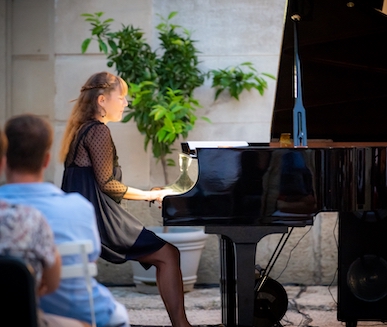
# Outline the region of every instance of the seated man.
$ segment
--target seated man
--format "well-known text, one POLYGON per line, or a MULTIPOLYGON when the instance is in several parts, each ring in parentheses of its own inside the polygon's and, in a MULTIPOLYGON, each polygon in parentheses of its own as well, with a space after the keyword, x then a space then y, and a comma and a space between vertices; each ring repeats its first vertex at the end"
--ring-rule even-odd
MULTIPOLYGON (((44 172, 49 163, 50 157, 50 150, 53 138, 53 132, 49 122, 35 115, 29 114, 23 114, 12 118, 6 123, 5 131, 9 144, 7 153, 6 184, 0 187, 0 197, 12 203, 20 203, 27 204, 36 208, 44 214, 54 233, 55 243, 59 244, 64 242, 89 239, 93 241, 95 251, 88 259, 92 261, 97 260, 100 254, 100 240, 96 223, 94 209, 91 203, 79 194, 67 194, 54 185, 44 181, 44 172)), ((90 322, 91 318, 89 299, 85 281, 83 278, 63 279, 58 289, 52 294, 45 296, 41 299, 41 307, 44 311, 90 322)), ((108 289, 93 279, 93 285, 94 303, 97 326, 129 326, 129 320, 127 312, 124 306, 116 301, 108 289)), ((65 257, 66 260, 75 259, 65 257)))
MULTIPOLYGON (((60 275, 61 259, 59 253, 57 252, 52 231, 46 220, 40 212, 34 208, 25 206, 7 203, 0 198, 0 255, 9 255, 21 258, 31 270, 35 277, 37 297, 53 292, 58 287, 60 280, 60 275)), ((72 319, 44 313, 38 309, 38 327, 58 327, 62 326, 73 327, 90 327, 89 324, 72 319)), ((0 129, 0 176, 5 166, 6 139, 4 134, 0 129)), ((16 326, 17 324, 17 318, 10 313, 9 317, 1 317, 2 324, 8 324, 11 319, 16 326)))

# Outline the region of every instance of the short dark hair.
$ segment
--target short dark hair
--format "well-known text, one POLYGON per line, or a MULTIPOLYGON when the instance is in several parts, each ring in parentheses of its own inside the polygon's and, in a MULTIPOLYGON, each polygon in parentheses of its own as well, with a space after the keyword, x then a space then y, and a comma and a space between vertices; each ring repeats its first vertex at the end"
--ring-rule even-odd
POLYGON ((5 133, 8 139, 8 148, 6 153, 7 157, 7 166, 12 170, 16 170, 24 172, 29 172, 33 173, 38 172, 42 169, 45 156, 48 151, 50 151, 53 139, 53 131, 49 122, 43 118, 33 114, 23 114, 13 117, 8 120, 5 126, 5 133))

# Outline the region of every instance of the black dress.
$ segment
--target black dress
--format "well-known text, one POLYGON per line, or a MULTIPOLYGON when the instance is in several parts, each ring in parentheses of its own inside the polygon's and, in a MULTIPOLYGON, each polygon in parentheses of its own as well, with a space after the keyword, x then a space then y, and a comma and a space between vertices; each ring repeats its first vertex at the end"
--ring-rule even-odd
POLYGON ((136 260, 144 255, 152 253, 164 246, 166 242, 144 227, 139 220, 122 208, 120 203, 128 187, 121 183, 121 171, 116 153, 116 149, 111 136, 109 128, 101 122, 93 120, 84 124, 80 129, 70 146, 69 152, 66 159, 62 185, 62 189, 66 192, 77 192, 83 195, 94 205, 101 242, 101 258, 113 263, 122 263, 128 260, 136 260))

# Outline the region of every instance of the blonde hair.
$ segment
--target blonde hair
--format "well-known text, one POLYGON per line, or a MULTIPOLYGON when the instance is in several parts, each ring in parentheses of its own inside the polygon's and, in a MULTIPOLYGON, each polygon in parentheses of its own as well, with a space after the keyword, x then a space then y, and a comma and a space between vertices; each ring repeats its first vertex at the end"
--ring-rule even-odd
POLYGON ((64 162, 69 151, 70 145, 79 129, 85 122, 92 120, 96 117, 99 109, 97 101, 100 94, 108 95, 118 87, 123 95, 127 95, 128 87, 125 81, 120 77, 107 72, 101 72, 92 75, 81 88, 79 97, 76 101, 67 124, 62 142, 60 154, 60 161, 64 162))

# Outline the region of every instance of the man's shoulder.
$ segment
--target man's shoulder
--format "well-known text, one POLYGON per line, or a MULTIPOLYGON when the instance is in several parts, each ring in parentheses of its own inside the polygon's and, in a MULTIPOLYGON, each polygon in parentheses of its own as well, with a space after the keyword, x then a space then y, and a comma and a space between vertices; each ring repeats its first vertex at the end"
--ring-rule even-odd
POLYGON ((92 203, 79 193, 75 192, 65 192, 61 189, 55 185, 51 184, 53 185, 46 186, 49 194, 58 199, 60 199, 61 200, 57 202, 52 204, 58 206, 59 204, 63 207, 74 209, 74 207, 79 208, 85 208, 89 210, 90 211, 94 211, 94 207, 93 207, 92 203))
POLYGON ((70 193, 63 192, 62 194, 64 201, 72 204, 72 206, 85 206, 90 208, 94 210, 92 203, 83 196, 80 194, 76 192, 68 192, 70 193))
POLYGON ((0 199, 0 216, 7 216, 8 218, 12 216, 15 217, 21 217, 26 221, 31 219, 36 220, 44 220, 44 218, 41 212, 33 206, 32 205, 24 204, 19 204, 9 203, 8 201, 0 199))

